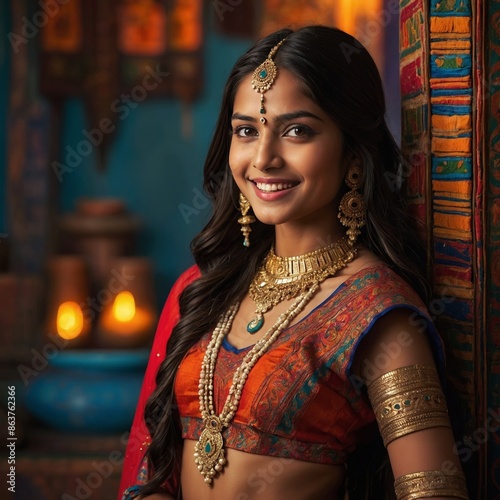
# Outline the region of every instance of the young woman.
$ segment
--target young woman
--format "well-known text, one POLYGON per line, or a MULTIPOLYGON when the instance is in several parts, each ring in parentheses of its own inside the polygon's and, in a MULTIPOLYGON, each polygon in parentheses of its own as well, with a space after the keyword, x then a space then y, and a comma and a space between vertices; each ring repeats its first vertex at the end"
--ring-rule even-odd
POLYGON ((207 500, 245 500, 256 499, 317 500, 339 498, 348 490, 353 499, 363 483, 371 484, 366 499, 395 494, 399 499, 434 498, 468 498, 453 439, 440 382, 443 365, 442 345, 423 304, 426 287, 419 273, 418 242, 391 180, 399 173, 400 155, 384 119, 385 107, 380 75, 367 51, 351 36, 337 29, 314 26, 296 30, 281 30, 260 40, 237 61, 225 87, 221 111, 205 167, 205 189, 213 201, 213 217, 191 246, 197 264, 182 275, 173 288, 161 318, 127 450, 120 498, 207 500), (375 471, 364 468, 363 454, 380 435, 387 450, 395 482, 374 493, 375 471))

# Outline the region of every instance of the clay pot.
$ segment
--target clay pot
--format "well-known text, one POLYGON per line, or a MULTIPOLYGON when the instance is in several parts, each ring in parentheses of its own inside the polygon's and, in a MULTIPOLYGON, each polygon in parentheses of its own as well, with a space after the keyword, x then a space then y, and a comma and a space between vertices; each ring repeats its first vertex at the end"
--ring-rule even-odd
POLYGON ((129 255, 133 250, 135 236, 139 228, 140 224, 137 218, 128 213, 123 202, 118 199, 111 198, 107 199, 82 199, 77 202, 76 212, 62 216, 60 220, 60 227, 62 235, 62 245, 64 249, 71 253, 79 254, 84 256, 89 266, 92 292, 96 291, 105 286, 112 260, 118 256, 129 255))

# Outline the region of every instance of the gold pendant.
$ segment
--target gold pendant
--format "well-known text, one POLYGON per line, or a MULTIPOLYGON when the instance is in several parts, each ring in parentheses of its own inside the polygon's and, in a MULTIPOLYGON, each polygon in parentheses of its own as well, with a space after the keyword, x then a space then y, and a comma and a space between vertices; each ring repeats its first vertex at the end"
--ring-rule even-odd
POLYGON ((204 480, 207 484, 211 484, 213 477, 222 470, 226 462, 223 444, 222 430, 223 426, 220 418, 214 415, 207 421, 198 441, 195 446, 195 461, 201 474, 204 476, 204 480))

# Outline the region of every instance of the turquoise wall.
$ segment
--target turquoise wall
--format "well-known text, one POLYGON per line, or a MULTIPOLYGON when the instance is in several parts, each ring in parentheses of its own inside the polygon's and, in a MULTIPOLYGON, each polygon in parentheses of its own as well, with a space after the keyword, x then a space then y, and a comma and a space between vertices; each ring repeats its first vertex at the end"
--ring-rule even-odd
MULTIPOLYGON (((211 212, 202 198, 193 199, 202 189, 202 171, 205 156, 218 114, 223 85, 231 67, 250 42, 226 38, 208 33, 205 47, 205 78, 203 95, 191 106, 192 132, 189 137, 183 137, 181 130, 181 105, 178 100, 166 99, 153 99, 141 103, 122 120, 110 150, 106 169, 100 172, 96 165, 96 156, 92 153, 70 172, 63 173, 59 187, 61 213, 74 210, 76 200, 81 197, 119 197, 125 201, 130 211, 142 218, 143 226, 138 243, 137 252, 152 258, 155 268, 159 301, 163 300, 177 275, 193 262, 189 250, 189 242, 207 221, 211 212), (186 217, 178 207, 183 204, 199 212, 186 217)), ((69 100, 65 106, 61 140, 61 163, 65 159, 67 146, 75 149, 80 141, 85 140, 81 130, 87 129, 82 102, 78 100, 69 100)))
MULTIPOLYGON (((124 200, 129 210, 140 218, 143 224, 138 240, 137 253, 151 258, 155 270, 158 300, 162 303, 173 282, 180 272, 192 263, 189 248, 190 241, 207 221, 210 211, 203 199, 198 197, 193 204, 196 192, 201 193, 203 163, 218 113, 222 89, 229 71, 237 58, 250 44, 250 40, 221 37, 212 31, 207 34, 204 52, 204 84, 202 94, 187 112, 191 113, 192 133, 188 138, 181 133, 182 103, 173 99, 153 99, 140 103, 120 123, 109 152, 106 168, 102 171, 97 168, 95 151, 70 172, 63 173, 61 182, 57 182, 60 213, 74 211, 76 200, 82 197, 118 197, 124 200), (197 213, 184 217, 179 208, 182 204, 193 208, 197 213)), ((0 2, 0 233, 8 233, 6 194, 6 154, 8 99, 9 93, 11 48, 7 38, 11 16, 9 2, 0 2)), ((90 128, 86 122, 81 100, 71 99, 65 103, 60 138, 61 151, 59 161, 64 162, 67 147, 75 148, 84 137, 81 132, 90 128)))

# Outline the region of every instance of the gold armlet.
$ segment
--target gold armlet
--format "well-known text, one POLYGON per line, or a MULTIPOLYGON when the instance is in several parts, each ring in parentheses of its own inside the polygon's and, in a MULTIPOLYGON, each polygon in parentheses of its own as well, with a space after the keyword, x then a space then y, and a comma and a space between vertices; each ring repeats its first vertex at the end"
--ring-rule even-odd
POLYGON ((396 496, 398 500, 414 500, 431 497, 450 497, 465 500, 469 500, 465 478, 462 472, 424 471, 405 475, 397 478, 394 484, 396 496))
POLYGON ((436 370, 433 366, 411 365, 391 371, 374 380, 368 387, 368 395, 374 410, 385 447, 394 440, 410 433, 429 428, 438 427, 450 427, 446 403, 436 370))

